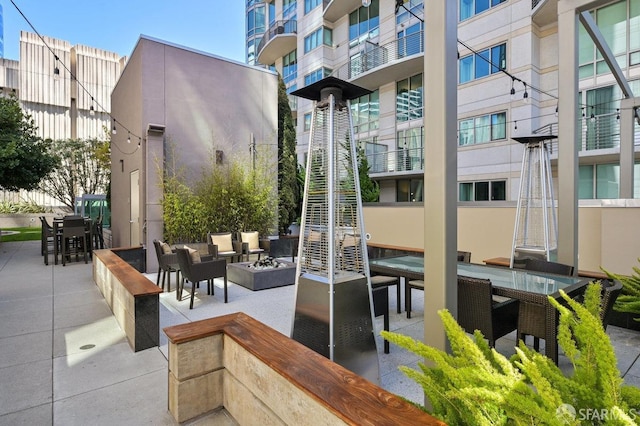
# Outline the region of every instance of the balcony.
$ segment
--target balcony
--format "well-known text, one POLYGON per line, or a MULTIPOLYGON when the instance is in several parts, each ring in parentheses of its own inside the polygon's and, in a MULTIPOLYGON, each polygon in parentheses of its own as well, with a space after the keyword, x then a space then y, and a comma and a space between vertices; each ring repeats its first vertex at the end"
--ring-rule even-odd
POLYGON ((557 23, 558 17, 557 12, 558 0, 532 0, 532 21, 537 25, 541 27, 554 23, 557 23))
POLYGON ((394 176, 400 174, 411 174, 424 171, 424 150, 421 148, 412 148, 410 149, 403 149, 391 151, 386 151, 367 155, 367 160, 370 167, 369 173, 378 178, 382 177, 386 174, 393 174, 394 176))
POLYGON ((297 21, 292 19, 283 21, 276 21, 263 36, 258 45, 257 50, 258 54, 257 61, 262 64, 267 65, 273 64, 277 59, 296 49, 297 45, 297 21))
POLYGON ((424 68, 424 33, 420 31, 406 36, 381 46, 369 41, 362 43, 363 49, 359 54, 353 55, 349 61, 334 71, 331 75, 369 89, 374 90, 387 83, 400 80, 422 72, 424 68))
MULTIPOLYGON (((616 159, 619 152, 620 140, 620 121, 617 117, 617 113, 604 114, 596 115, 592 118, 587 116, 582 118, 579 123, 579 127, 581 135, 581 143, 579 149, 580 157, 583 157, 596 155, 600 156, 610 154, 615 154, 616 159)), ((551 134, 558 135, 558 123, 552 123, 538 129, 533 132, 535 134, 551 134)), ((550 149, 551 159, 557 159, 559 139, 555 139, 550 144, 550 149)), ((637 151, 640 146, 640 126, 636 122, 634 133, 634 144, 637 151)))
MULTIPOLYGON (((587 117, 583 118, 580 123, 581 139, 579 154, 580 158, 597 156, 604 161, 617 161, 619 157, 620 137, 620 124, 616 113, 598 115, 593 118, 587 117)), ((370 167, 369 174, 376 179, 423 173, 424 167, 424 152, 422 148, 413 148, 381 152, 367 155, 367 160, 370 167)), ((533 134, 549 134, 558 135, 558 123, 552 123, 535 130, 533 134)), ((558 160, 558 144, 563 142, 554 139, 549 143, 551 160, 558 160)), ((635 123, 634 146, 636 152, 640 151, 640 125, 635 123)))
POLYGON ((346 15, 355 10, 362 5, 362 0, 323 0, 323 18, 329 22, 334 23, 346 15))

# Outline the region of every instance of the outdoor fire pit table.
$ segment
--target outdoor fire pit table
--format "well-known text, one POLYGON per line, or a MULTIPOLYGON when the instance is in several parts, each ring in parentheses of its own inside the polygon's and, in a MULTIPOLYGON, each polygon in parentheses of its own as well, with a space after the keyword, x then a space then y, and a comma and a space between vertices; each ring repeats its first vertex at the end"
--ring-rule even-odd
POLYGON ((255 262, 249 262, 229 263, 227 266, 227 276, 228 280, 254 291, 289 285, 295 284, 296 263, 278 261, 278 262, 287 266, 274 268, 266 268, 262 269, 250 267, 255 262))

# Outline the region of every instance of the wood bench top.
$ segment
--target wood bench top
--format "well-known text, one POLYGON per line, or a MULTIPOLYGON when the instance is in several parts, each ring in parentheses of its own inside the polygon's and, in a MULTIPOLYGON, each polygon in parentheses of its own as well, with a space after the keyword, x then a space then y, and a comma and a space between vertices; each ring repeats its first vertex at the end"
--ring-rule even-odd
POLYGON ((101 249, 93 252, 105 265, 111 272, 134 297, 140 297, 159 294, 164 291, 157 286, 125 261, 116 254, 119 249, 101 249))
MULTIPOLYGON (((495 266, 510 267, 510 259, 506 257, 496 257, 492 258, 483 260, 484 264, 495 266)), ((596 271, 578 270, 578 276, 587 278, 602 279, 608 279, 608 277, 605 273, 600 271, 596 271)))
POLYGON ((163 328, 170 342, 177 344, 221 333, 232 339, 287 380, 319 402, 348 424, 359 425, 396 425, 403 424, 444 425, 444 423, 397 396, 379 387, 301 344, 243 313, 236 313, 209 319, 163 328))

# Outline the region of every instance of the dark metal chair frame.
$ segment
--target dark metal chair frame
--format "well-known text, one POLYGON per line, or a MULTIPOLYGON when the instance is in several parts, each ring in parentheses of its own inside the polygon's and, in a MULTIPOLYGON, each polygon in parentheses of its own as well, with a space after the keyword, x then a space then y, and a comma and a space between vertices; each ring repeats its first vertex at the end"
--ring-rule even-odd
POLYGON ((184 285, 184 281, 187 280, 191 283, 190 309, 193 309, 195 290, 200 281, 207 281, 208 284, 207 293, 213 295, 214 291, 213 278, 224 278, 224 303, 228 303, 227 288, 227 280, 226 259, 218 259, 203 261, 196 263, 193 262, 188 249, 182 248, 177 248, 176 252, 178 263, 182 274, 182 278, 178 286, 177 293, 178 300, 181 300, 182 292, 184 285))
POLYGON ((91 229, 87 230, 87 225, 84 219, 80 217, 65 217, 63 223, 61 243, 62 249, 62 262, 63 266, 66 266, 66 257, 75 254, 77 259, 80 253, 82 253, 84 258, 84 264, 88 263, 88 247, 91 243, 91 239, 90 235, 91 229))
POLYGON ((165 280, 168 276, 167 291, 171 292, 171 273, 176 271, 176 285, 178 286, 180 282, 180 270, 175 250, 172 250, 172 253, 164 253, 161 246, 161 242, 156 239, 153 241, 158 261, 158 271, 156 285, 160 287, 160 277, 162 274, 162 283, 161 287, 164 292, 165 280))

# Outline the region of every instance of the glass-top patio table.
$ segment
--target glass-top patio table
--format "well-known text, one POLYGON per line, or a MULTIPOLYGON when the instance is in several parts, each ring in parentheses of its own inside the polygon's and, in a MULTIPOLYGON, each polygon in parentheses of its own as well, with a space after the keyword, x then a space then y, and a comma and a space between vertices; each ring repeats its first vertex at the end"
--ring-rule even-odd
MULTIPOLYGON (((584 292, 585 287, 590 281, 588 279, 515 269, 501 268, 469 263, 458 262, 457 267, 458 275, 492 280, 494 294, 501 296, 518 299, 522 302, 538 304, 544 307, 544 314, 539 320, 545 323, 545 354, 557 364, 558 358, 558 347, 556 338, 558 317, 556 309, 548 302, 548 295, 558 300, 562 298, 558 290, 562 290, 573 298, 584 292)), ((410 279, 424 280, 424 259, 420 256, 407 255, 403 256, 369 259, 369 266, 371 271, 387 275, 401 276, 410 279)), ((409 301, 408 288, 405 283, 405 306, 409 301)), ((424 290, 427 291, 427 283, 424 290)))

